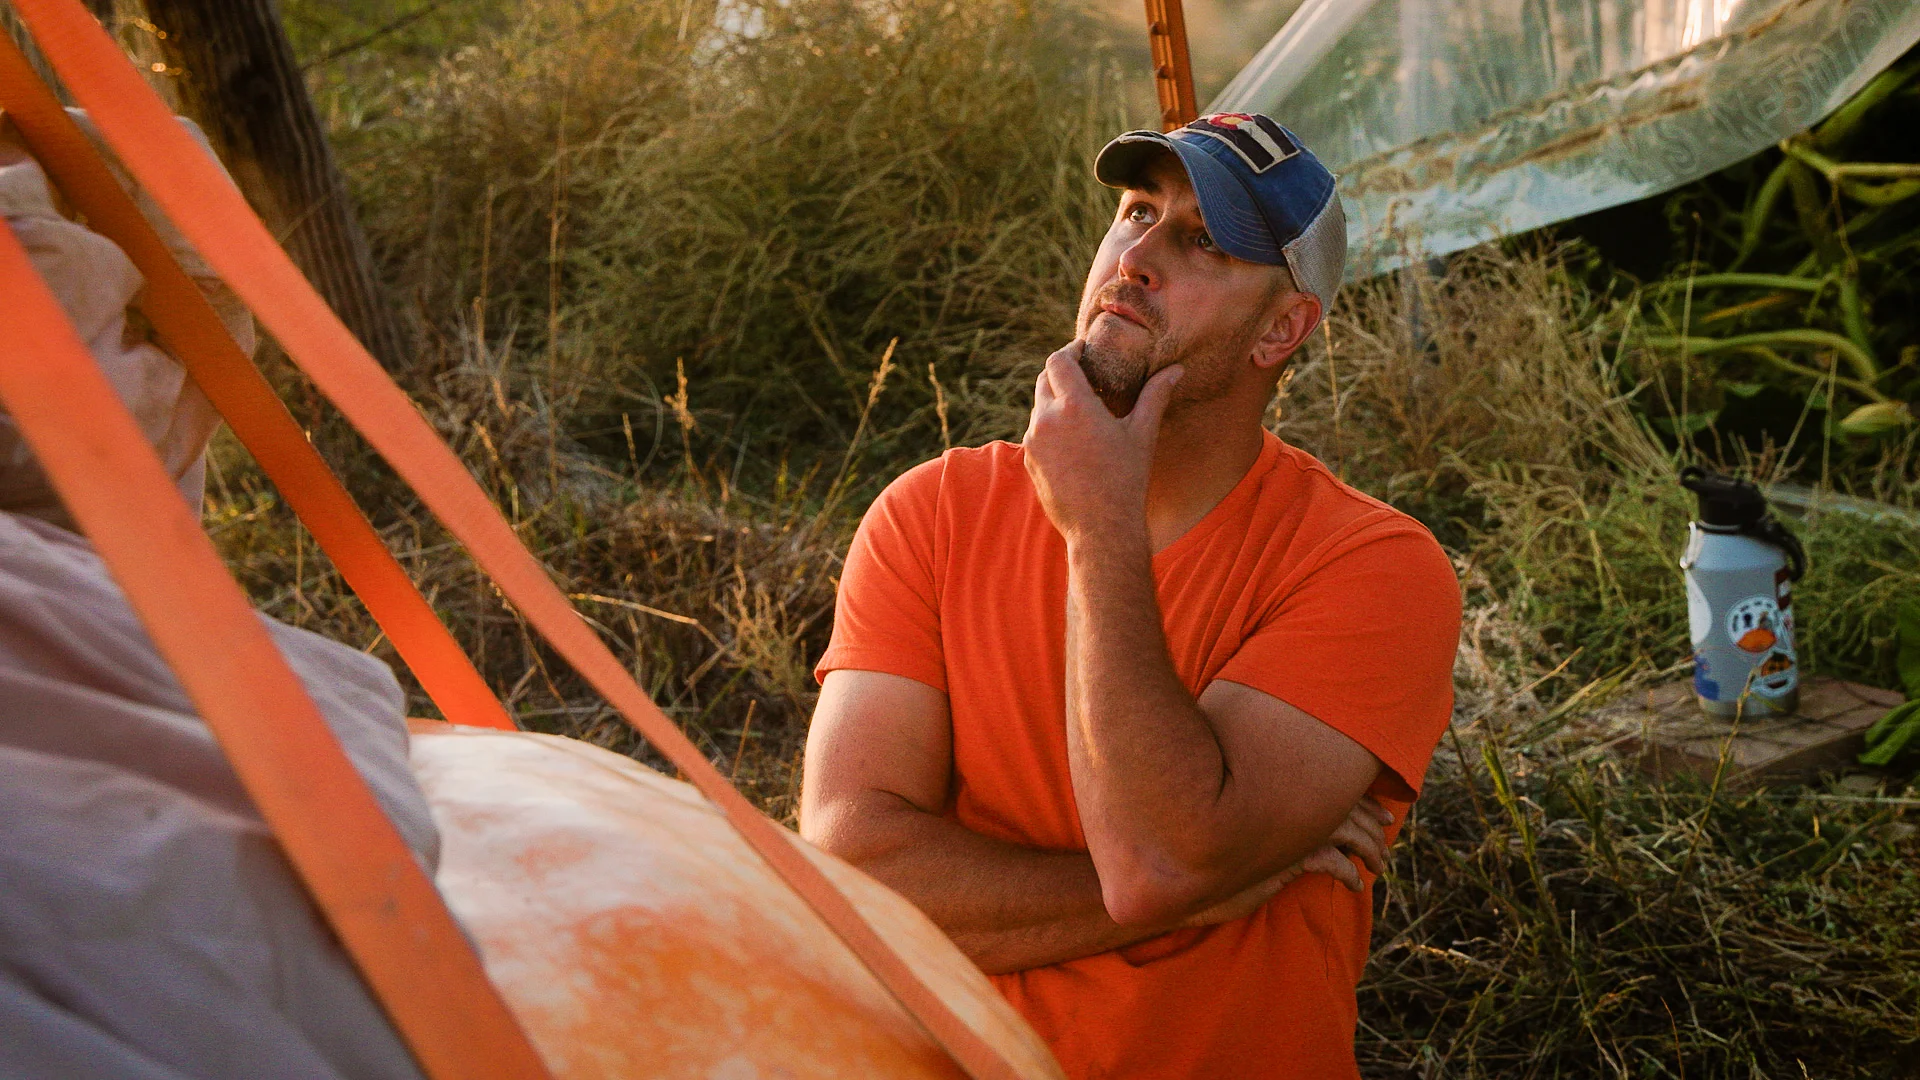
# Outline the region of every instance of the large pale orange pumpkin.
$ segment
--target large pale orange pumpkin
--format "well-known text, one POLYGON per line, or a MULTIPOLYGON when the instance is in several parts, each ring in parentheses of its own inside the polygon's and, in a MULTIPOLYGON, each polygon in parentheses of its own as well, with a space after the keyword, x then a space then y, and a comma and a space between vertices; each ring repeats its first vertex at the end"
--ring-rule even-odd
MULTIPOLYGON (((690 785, 666 778, 625 757, 581 742, 550 736, 422 725, 413 739, 412 760, 443 837, 438 886, 483 953, 487 970, 560 1080, 679 1078, 706 1080, 821 1080, 870 1077, 947 1078, 962 1075, 891 996, 690 785)), ((916 972, 968 1023, 1030 1079, 1062 1076, 1044 1045, 972 964, 917 909, 861 872, 795 838, 916 972)))

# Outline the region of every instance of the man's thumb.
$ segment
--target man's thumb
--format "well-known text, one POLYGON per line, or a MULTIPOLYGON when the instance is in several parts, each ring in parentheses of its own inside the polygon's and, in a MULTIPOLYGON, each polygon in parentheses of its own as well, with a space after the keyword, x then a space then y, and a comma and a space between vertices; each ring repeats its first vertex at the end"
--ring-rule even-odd
POLYGON ((1179 365, 1172 365, 1155 374, 1142 389, 1129 418, 1134 423, 1156 429, 1173 392, 1175 386, 1184 374, 1184 368, 1179 365))

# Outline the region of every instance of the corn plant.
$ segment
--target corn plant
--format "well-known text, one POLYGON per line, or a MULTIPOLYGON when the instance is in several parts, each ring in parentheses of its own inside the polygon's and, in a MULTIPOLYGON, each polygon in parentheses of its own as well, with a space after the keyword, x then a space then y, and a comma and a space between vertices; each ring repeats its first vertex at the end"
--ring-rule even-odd
MULTIPOLYGON (((1684 272, 1654 282, 1640 293, 1626 340, 1685 367, 1698 360, 1723 394, 1750 397, 1765 385, 1790 390, 1830 417, 1830 434, 1875 438, 1898 435, 1915 421, 1909 401, 1920 386, 1920 344, 1915 343, 1910 279, 1920 252, 1920 162, 1855 160, 1868 134, 1902 124, 1906 100, 1920 94, 1920 56, 1910 56, 1879 74, 1820 125, 1781 142, 1741 208, 1709 209, 1697 232, 1727 256, 1721 268, 1690 258, 1684 272)), ((1683 412, 1667 422, 1686 435, 1712 421, 1713 411, 1683 412)))

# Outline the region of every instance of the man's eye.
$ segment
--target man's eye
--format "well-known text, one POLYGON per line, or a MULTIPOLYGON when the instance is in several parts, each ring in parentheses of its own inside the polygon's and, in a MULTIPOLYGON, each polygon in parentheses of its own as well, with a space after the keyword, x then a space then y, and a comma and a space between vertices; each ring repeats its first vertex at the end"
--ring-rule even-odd
POLYGON ((1128 220, 1138 223, 1151 222, 1151 209, 1143 205, 1136 205, 1129 210, 1127 216, 1128 220))
POLYGON ((1195 243, 1204 250, 1209 251, 1217 250, 1215 243, 1208 233, 1202 232, 1197 235, 1195 243))

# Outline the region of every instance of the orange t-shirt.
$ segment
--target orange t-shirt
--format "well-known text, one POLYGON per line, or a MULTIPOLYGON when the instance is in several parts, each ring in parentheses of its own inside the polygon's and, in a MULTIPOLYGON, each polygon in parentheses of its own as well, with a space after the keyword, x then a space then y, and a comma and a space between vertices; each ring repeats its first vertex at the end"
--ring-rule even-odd
MULTIPOLYGON (((1286 701, 1361 743, 1388 766, 1373 791, 1401 821, 1449 719, 1461 597, 1449 560, 1417 521, 1344 485, 1311 456, 1269 435, 1256 464, 1216 508, 1152 560, 1166 635, 1179 678, 1196 695, 1216 678, 1241 683, 1286 701)), ((868 510, 846 559, 831 643, 816 672, 856 668, 906 676, 946 692, 951 706, 955 779, 952 813, 969 829, 1004 840, 1047 849, 1086 850, 1070 782, 1064 710, 1065 546, 1038 501, 1016 444, 949 451, 898 478, 868 510)), ((1370 891, 1355 895, 1326 875, 1306 875, 1248 918, 1203 929, 1178 931, 1120 950, 994 978, 995 983, 1042 1035, 1073 1078, 1355 1078, 1356 988, 1370 943, 1370 891)))

